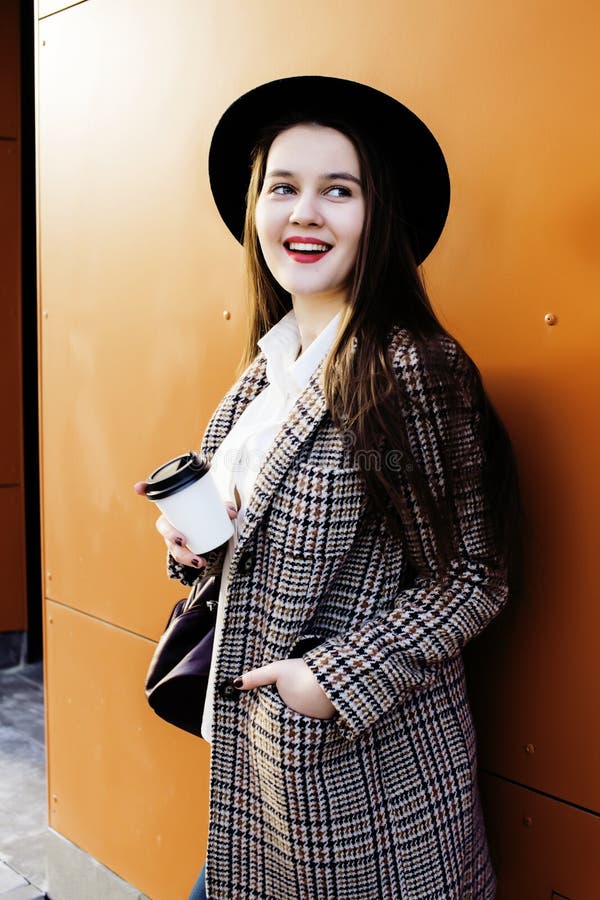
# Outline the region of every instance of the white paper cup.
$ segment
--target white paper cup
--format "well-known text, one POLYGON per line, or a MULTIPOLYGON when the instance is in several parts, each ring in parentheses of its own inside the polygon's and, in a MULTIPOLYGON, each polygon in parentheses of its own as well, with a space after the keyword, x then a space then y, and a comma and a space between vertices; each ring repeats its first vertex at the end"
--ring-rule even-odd
POLYGON ((172 525, 186 537, 188 547, 195 554, 204 555, 229 540, 234 532, 233 524, 210 472, 210 465, 193 451, 169 461, 154 471, 148 478, 146 496, 155 503, 172 525))

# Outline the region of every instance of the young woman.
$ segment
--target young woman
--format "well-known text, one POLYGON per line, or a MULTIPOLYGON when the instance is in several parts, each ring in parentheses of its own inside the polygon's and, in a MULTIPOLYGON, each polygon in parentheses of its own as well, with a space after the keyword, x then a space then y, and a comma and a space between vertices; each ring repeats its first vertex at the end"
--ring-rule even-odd
POLYGON ((190 585, 218 571, 222 577, 211 679, 202 732, 212 744, 208 860, 190 897, 244 900, 490 900, 496 893, 478 799, 474 737, 460 650, 495 617, 507 599, 518 533, 517 479, 509 441, 483 390, 477 367, 436 319, 417 268, 437 241, 448 211, 449 181, 442 152, 425 125, 399 102, 364 85, 332 78, 306 77, 270 82, 239 98, 224 114, 213 136, 210 159, 211 186, 219 211, 246 253, 250 298, 249 326, 242 375, 212 415, 202 443, 236 523, 236 534, 226 546, 202 559, 189 553, 182 536, 162 517, 157 524, 169 548, 170 574, 190 585))

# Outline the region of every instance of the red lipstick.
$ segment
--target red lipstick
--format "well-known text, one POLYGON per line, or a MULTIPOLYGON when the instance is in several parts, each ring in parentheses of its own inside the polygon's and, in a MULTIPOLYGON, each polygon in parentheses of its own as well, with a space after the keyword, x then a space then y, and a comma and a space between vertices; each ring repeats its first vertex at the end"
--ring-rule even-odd
POLYGON ((332 245, 313 237, 291 236, 285 240, 283 244, 287 254, 295 261, 301 263, 311 263, 319 261, 332 249, 332 245))

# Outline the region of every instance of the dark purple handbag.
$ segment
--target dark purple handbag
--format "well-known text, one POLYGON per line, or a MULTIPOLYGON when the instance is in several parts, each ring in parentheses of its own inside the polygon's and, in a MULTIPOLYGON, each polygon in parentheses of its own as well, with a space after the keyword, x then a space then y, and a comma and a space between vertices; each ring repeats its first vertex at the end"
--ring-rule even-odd
POLYGON ((194 586, 188 598, 178 601, 173 608, 165 629, 158 643, 147 673, 145 689, 148 702, 156 714, 171 724, 195 735, 201 736, 201 725, 211 662, 216 614, 220 585, 220 576, 214 576, 203 581, 199 587, 194 586))

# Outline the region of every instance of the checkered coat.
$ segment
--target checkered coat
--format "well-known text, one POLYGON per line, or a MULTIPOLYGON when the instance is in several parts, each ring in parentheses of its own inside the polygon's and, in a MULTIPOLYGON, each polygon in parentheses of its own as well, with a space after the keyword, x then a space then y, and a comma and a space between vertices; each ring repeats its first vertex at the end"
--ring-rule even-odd
MULTIPOLYGON (((441 448, 450 451, 455 475, 448 523, 456 546, 448 582, 437 578, 433 536, 400 470, 398 476, 409 501, 401 539, 392 535, 381 518, 365 517, 365 491, 343 435, 332 426, 321 384, 322 365, 315 373, 280 432, 259 473, 231 564, 223 637, 218 657, 210 780, 210 819, 206 886, 210 900, 487 900, 496 894, 476 785, 475 736, 466 694, 461 648, 490 622, 507 599, 506 567, 493 544, 481 487, 482 452, 470 361, 451 338, 435 338, 438 351, 426 368, 407 330, 395 329, 389 351, 410 400, 403 414, 414 458, 436 493, 442 489, 441 448), (243 672, 292 655, 297 641, 316 636, 320 644, 302 656, 337 710, 332 720, 303 717, 283 703, 274 685, 243 693, 227 689, 228 680, 243 672), (451 402, 438 374, 451 370, 458 389, 451 402)), ((208 423, 201 450, 210 457, 249 402, 267 385, 262 352, 227 394, 208 423)), ((207 572, 219 566, 218 552, 207 572)))

